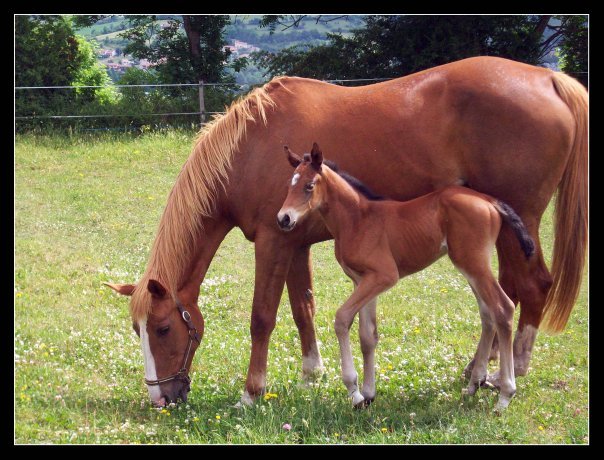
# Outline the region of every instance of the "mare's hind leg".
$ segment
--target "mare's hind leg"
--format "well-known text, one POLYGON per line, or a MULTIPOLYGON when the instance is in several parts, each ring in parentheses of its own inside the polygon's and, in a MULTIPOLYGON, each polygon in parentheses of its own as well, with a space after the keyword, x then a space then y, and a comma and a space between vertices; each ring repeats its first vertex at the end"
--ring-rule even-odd
POLYGON ((359 311, 359 335, 361 348, 363 356, 363 378, 362 395, 364 396, 366 404, 370 404, 375 398, 376 393, 375 376, 375 351, 378 341, 378 336, 376 318, 376 308, 377 298, 375 298, 359 311))
POLYGON ((538 223, 534 219, 526 218, 525 223, 536 244, 535 253, 528 261, 518 247, 518 241, 508 229, 503 227, 497 245, 500 256, 500 274, 503 282, 502 287, 514 302, 520 300, 520 314, 513 347, 515 372, 515 376, 523 376, 527 374, 537 332, 542 319, 546 298, 552 283, 552 278, 545 264, 538 236, 538 223), (508 281, 508 278, 513 278, 513 282, 508 281))

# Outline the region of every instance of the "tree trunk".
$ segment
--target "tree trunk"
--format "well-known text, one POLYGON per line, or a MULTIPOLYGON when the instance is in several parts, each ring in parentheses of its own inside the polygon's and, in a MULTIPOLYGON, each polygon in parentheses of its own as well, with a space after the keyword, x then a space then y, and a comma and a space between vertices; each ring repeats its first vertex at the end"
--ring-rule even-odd
MULTIPOLYGON (((191 60, 193 64, 193 68, 199 69, 199 63, 201 59, 202 54, 200 41, 201 37, 200 32, 196 29, 192 23, 193 17, 188 15, 183 15, 183 23, 185 31, 187 36, 189 53, 191 60)), ((203 75, 197 75, 197 80, 205 80, 203 75)))

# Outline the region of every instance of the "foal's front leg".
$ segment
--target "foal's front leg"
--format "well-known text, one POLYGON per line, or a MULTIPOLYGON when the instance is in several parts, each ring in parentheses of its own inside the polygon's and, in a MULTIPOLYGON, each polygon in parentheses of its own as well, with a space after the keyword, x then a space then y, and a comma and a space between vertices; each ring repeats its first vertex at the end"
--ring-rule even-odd
POLYGON ((359 392, 358 385, 358 375, 354 367, 350 344, 350 328, 356 314, 367 304, 374 299, 381 293, 396 284, 398 277, 391 276, 380 274, 372 274, 363 277, 351 296, 338 310, 336 314, 335 325, 335 330, 340 347, 342 379, 352 400, 354 406, 360 407, 366 398, 359 392))

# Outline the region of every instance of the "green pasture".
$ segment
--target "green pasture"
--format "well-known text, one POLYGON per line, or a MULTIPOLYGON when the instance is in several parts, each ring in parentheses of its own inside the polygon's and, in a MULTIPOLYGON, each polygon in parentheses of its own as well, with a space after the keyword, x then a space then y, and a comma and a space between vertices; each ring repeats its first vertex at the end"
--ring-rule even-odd
MULTIPOLYGON (((589 443, 588 332, 587 275, 567 328, 560 335, 538 335, 529 374, 517 379, 517 393, 508 410, 498 417, 492 412, 498 394, 483 388, 472 398, 461 395, 466 383, 460 375, 476 348, 481 329, 476 301, 465 281, 445 257, 427 270, 403 280, 378 301, 377 400, 366 410, 352 410, 339 375, 339 355, 333 324, 334 312, 351 292, 351 285, 335 261, 332 241, 315 245, 312 250, 317 307, 316 328, 327 373, 308 389, 300 386, 302 362, 299 339, 284 292, 269 352, 268 393, 250 408, 233 408, 243 391, 250 350, 249 323, 254 282, 253 245, 235 228, 221 245, 202 286, 199 302, 206 321, 206 332, 192 367, 192 388, 188 403, 160 410, 151 407, 143 380, 143 362, 138 340, 131 327, 127 300, 104 287, 102 282, 135 282, 142 275, 160 216, 178 171, 190 152, 194 133, 181 130, 139 135, 18 135, 15 142, 14 388, 15 444, 252 443, 358 444, 495 443, 566 444, 589 443)), ((542 241, 549 258, 553 241, 551 206, 542 224, 542 241)), ((355 326, 353 345, 358 371, 362 369, 355 326)))

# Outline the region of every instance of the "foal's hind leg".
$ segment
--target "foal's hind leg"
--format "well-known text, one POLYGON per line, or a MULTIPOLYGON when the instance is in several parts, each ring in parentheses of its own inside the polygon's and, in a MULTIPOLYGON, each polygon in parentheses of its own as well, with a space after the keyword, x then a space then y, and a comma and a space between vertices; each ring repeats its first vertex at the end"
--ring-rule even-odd
POLYGON ((488 306, 471 283, 472 289, 478 302, 482 326, 481 336, 479 342, 473 361, 473 365, 469 377, 470 381, 467 390, 470 396, 474 395, 476 391, 486 380, 487 374, 488 358, 495 333, 495 328, 493 323, 493 319, 488 306))
POLYGON ((359 311, 359 335, 361 348, 363 356, 363 379, 362 394, 365 399, 365 403, 370 404, 375 398, 376 393, 375 376, 375 351, 378 341, 378 336, 376 318, 376 306, 377 298, 375 298, 359 311))
POLYGON ((514 306, 490 272, 479 278, 467 276, 480 306, 480 311, 483 327, 483 331, 476 355, 474 368, 472 372, 468 389, 468 394, 474 394, 478 386, 485 380, 489 354, 494 334, 496 329, 499 338, 500 348, 500 371, 499 382, 500 394, 496 409, 503 409, 508 406, 516 391, 512 347, 512 329, 514 306))

